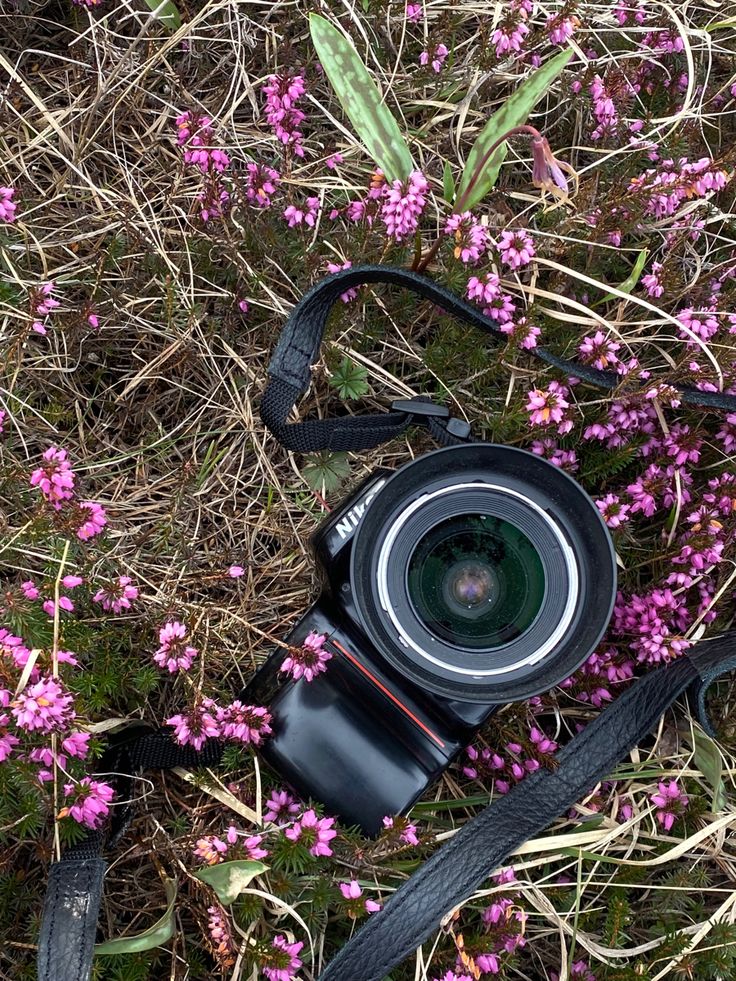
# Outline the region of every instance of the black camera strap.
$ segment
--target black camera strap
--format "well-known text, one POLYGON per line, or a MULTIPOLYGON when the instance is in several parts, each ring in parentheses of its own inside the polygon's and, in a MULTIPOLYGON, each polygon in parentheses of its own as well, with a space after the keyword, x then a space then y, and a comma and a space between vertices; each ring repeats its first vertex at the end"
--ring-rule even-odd
MULTIPOLYGON (((426 939, 521 843, 540 832, 599 782, 650 731, 674 700, 688 689, 701 727, 714 736, 705 705, 706 690, 722 674, 736 669, 736 631, 693 646, 685 656, 638 679, 556 755, 554 767, 533 773, 467 823, 394 893, 381 911, 373 915, 320 975, 320 981, 378 981, 426 939)), ((466 424, 450 418, 446 409, 421 400, 399 401, 385 414, 288 423, 289 413, 310 384, 312 364, 317 360, 330 310, 346 290, 366 283, 386 283, 405 287, 500 341, 506 338, 495 324, 451 292, 409 270, 367 265, 338 273, 315 285, 294 308, 281 336, 269 368, 269 381, 260 407, 263 421, 285 447, 300 452, 372 448, 402 433, 410 424, 425 423, 439 442, 450 443, 468 438, 466 424)), ((131 805, 123 804, 115 809, 113 823, 103 831, 89 832, 83 841, 67 849, 51 868, 39 938, 38 981, 89 981, 106 862, 101 855, 119 841, 130 819, 131 805)), ((95 771, 113 782, 121 802, 133 796, 133 779, 148 770, 217 765, 223 744, 209 740, 200 752, 174 744, 168 733, 137 724, 112 737, 95 771)), ((535 353, 550 365, 598 386, 614 390, 622 380, 616 375, 560 358, 540 347, 535 353)), ((687 404, 736 412, 736 396, 707 392, 676 385, 687 404)))

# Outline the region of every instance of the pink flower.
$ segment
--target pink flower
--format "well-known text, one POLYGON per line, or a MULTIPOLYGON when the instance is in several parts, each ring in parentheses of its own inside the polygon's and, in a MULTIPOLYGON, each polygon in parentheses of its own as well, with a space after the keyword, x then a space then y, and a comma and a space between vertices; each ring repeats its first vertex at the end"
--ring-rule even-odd
POLYGON ((539 136, 531 139, 533 163, 532 181, 535 186, 558 196, 566 196, 568 191, 568 182, 564 174, 565 170, 572 173, 572 169, 569 165, 559 162, 555 157, 546 138, 539 136))
POLYGON ((534 389, 528 393, 528 402, 525 409, 530 413, 530 423, 534 425, 547 426, 557 423, 560 434, 569 431, 565 414, 570 405, 565 396, 569 394, 567 388, 553 381, 547 389, 534 389))
POLYGON ((4 410, 0 410, 0 434, 4 433, 4 425, 7 414, 4 410))
MULTIPOLYGON (((74 605, 71 599, 65 596, 59 596, 58 607, 60 611, 74 612, 74 605)), ((49 617, 54 617, 56 613, 56 608, 57 604, 52 600, 50 599, 43 602, 42 607, 49 617)))
POLYGON ((244 299, 239 299, 237 305, 239 310, 244 316, 248 314, 250 308, 248 302, 244 299))
POLYGON ((73 696, 65 690, 61 684, 48 675, 34 684, 26 687, 11 706, 11 710, 18 726, 29 731, 41 730, 56 731, 63 729, 75 716, 73 705, 73 696))
POLYGON ((629 520, 629 505, 621 503, 619 497, 610 493, 595 502, 607 526, 612 529, 616 529, 629 520))
POLYGON ((261 967, 268 981, 292 981, 295 972, 301 968, 302 962, 298 956, 303 946, 302 942, 288 944, 285 937, 277 935, 272 942, 272 950, 266 956, 269 962, 261 967))
MULTIPOLYGON (((21 637, 13 635, 5 628, 0 628, 0 656, 12 658, 17 667, 24 667, 30 654, 30 650, 25 646, 21 637)), ((8 702, 1 702, 2 707, 7 707, 8 702)))
POLYGON ((575 23, 574 18, 557 16, 552 15, 548 17, 546 25, 548 32, 549 39, 553 44, 562 45, 572 36, 575 30, 575 23))
POLYGON ((303 135, 299 128, 306 118, 305 114, 297 105, 306 90, 304 79, 301 75, 295 75, 287 70, 277 75, 272 75, 263 89, 266 96, 266 119, 272 127, 277 138, 284 146, 290 147, 296 156, 303 157, 305 152, 302 145, 303 135))
MULTIPOLYGON (((353 263, 349 260, 346 260, 343 264, 328 262, 327 265, 328 272, 334 274, 351 268, 353 263)), ((346 304, 357 298, 358 293, 357 289, 351 288, 341 294, 341 301, 346 304)))
POLYGON ((107 523, 107 518, 103 507, 95 502, 88 501, 84 502, 80 502, 79 506, 82 511, 83 519, 77 530, 77 537, 84 542, 101 533, 107 523))
POLYGON ((422 19, 423 14, 422 3, 406 3, 406 20, 415 23, 422 19))
POLYGON ((116 581, 111 582, 108 586, 100 588, 93 597, 94 601, 101 604, 106 611, 112 611, 117 614, 131 608, 131 603, 138 598, 139 593, 137 588, 131 584, 132 580, 127 576, 119 576, 116 581))
POLYGON ((340 164, 344 162, 343 155, 337 152, 327 157, 325 164, 328 169, 333 170, 340 164))
POLYGON ((658 298, 662 296, 664 292, 664 288, 659 278, 659 274, 662 268, 662 264, 655 261, 652 263, 651 272, 641 278, 641 282, 647 291, 648 295, 658 298))
POLYGON ((196 750, 200 750, 208 738, 218 738, 220 734, 220 729, 214 716, 209 711, 215 707, 211 699, 203 699, 201 703, 192 707, 188 712, 175 715, 166 720, 167 725, 174 727, 174 738, 179 745, 192 745, 196 750))
POLYGON ((75 478, 65 450, 52 446, 43 453, 44 464, 33 472, 30 479, 31 486, 38 487, 46 500, 50 502, 55 510, 61 510, 63 501, 73 498, 75 478))
POLYGON ((499 324, 500 330, 504 333, 521 348, 527 350, 533 350, 537 345, 537 339, 541 334, 541 330, 536 326, 528 321, 526 317, 520 317, 516 322, 510 321, 499 324))
POLYGON ((88 744, 91 737, 89 733, 75 731, 62 741, 62 747, 64 752, 70 756, 80 759, 84 759, 88 752, 89 748, 88 744))
POLYGON ((193 852, 194 856, 211 866, 222 862, 228 850, 228 845, 216 836, 212 835, 207 835, 197 840, 193 852))
POLYGON ((301 809, 299 804, 295 803, 294 798, 286 790, 280 791, 272 791, 270 797, 266 803, 267 810, 263 817, 266 822, 274 822, 279 824, 288 823, 291 819, 292 815, 298 813, 301 809))
POLYGON ((502 294, 499 277, 493 273, 487 273, 481 278, 474 276, 469 278, 466 289, 466 294, 468 298, 475 301, 476 303, 489 305, 498 299, 502 294))
POLYGON ((26 599, 31 601, 39 599, 40 592, 33 580, 29 580, 21 583, 21 589, 26 599))
POLYGON ((238 578, 243 576, 245 572, 244 566, 236 565, 231 565, 228 570, 228 576, 232 578, 238 578))
POLYGON ((464 263, 475 263, 486 250, 489 243, 489 235, 487 230, 475 217, 470 211, 466 211, 461 214, 453 214, 447 221, 444 230, 446 234, 453 236, 455 242, 454 255, 464 263))
POLYGON ((297 207, 293 205, 289 205, 284 211, 283 216, 287 221, 290 228, 303 224, 309 227, 314 227, 320 210, 320 202, 318 197, 308 197, 305 207, 297 207))
POLYGON ((338 834, 334 827, 334 818, 318 818, 314 810, 309 809, 300 816, 294 824, 284 830, 285 837, 293 841, 301 841, 314 857, 332 855, 332 850, 329 843, 338 834))
POLYGON ((502 25, 495 30, 491 38, 491 43, 495 45, 496 53, 499 58, 511 52, 520 52, 526 35, 529 33, 529 28, 523 21, 519 21, 512 28, 507 25, 502 25))
POLYGON ((528 264, 536 254, 533 241, 528 232, 522 230, 515 232, 506 230, 502 233, 497 245, 502 261, 511 268, 515 270, 528 264))
POLYGON ((271 206, 271 198, 275 194, 277 186, 281 179, 279 172, 270 167, 253 163, 247 163, 246 168, 248 174, 246 188, 246 199, 252 205, 259 208, 265 208, 271 206))
POLYGON ((413 234, 418 226, 418 221, 425 207, 428 183, 421 171, 413 171, 406 183, 396 179, 383 193, 381 215, 386 227, 388 235, 399 242, 413 234))
MULTIPOLYGON (((0 714, 0 762, 4 762, 11 754, 15 746, 19 744, 20 740, 15 736, 7 732, 6 728, 10 718, 5 714, 0 714)), ((8 696, 10 694, 5 692, 8 696)))
POLYGON ((690 800, 679 787, 675 779, 668 782, 660 781, 658 785, 658 793, 651 795, 649 799, 656 809, 656 819, 668 833, 674 824, 676 819, 684 813, 688 806, 690 800))
POLYGON ((89 313, 86 319, 89 326, 95 330, 99 330, 99 319, 97 315, 93 313, 89 313))
MULTIPOLYGON (((419 844, 416 825, 407 822, 406 819, 400 819, 402 824, 399 836, 399 840, 406 844, 414 846, 419 844)), ((395 825, 395 819, 390 816, 384 816, 383 821, 384 828, 393 829, 395 825)))
POLYGON ((194 659, 198 653, 197 649, 187 644, 187 628, 181 623, 177 621, 168 621, 159 631, 159 638, 160 646, 153 659, 161 668, 166 667, 171 674, 181 670, 189 670, 194 659))
POLYGON ((17 203, 13 199, 15 193, 15 189, 4 186, 0 186, 0 221, 7 223, 11 223, 15 221, 16 215, 17 203))
POLYGON ((472 981, 472 979, 469 975, 465 974, 460 975, 452 971, 448 971, 440 978, 435 978, 434 981, 472 981))
POLYGON ((381 905, 370 899, 362 899, 362 890, 359 884, 356 880, 352 880, 348 883, 340 883, 339 886, 342 896, 352 904, 356 904, 356 900, 360 901, 357 905, 363 907, 369 914, 381 910, 381 905))
POLYGON ((229 166, 230 161, 226 152, 218 148, 212 148, 214 136, 211 117, 185 112, 175 119, 178 130, 177 143, 181 146, 185 146, 184 159, 186 163, 197 166, 203 174, 213 171, 219 173, 223 172, 229 166))
POLYGON ((425 66, 430 64, 435 73, 439 73, 446 58, 449 52, 445 44, 439 43, 422 52, 419 58, 420 65, 425 66))
POLYGON ((268 736, 272 731, 270 726, 271 716, 267 709, 260 707, 243 705, 240 701, 236 700, 226 707, 217 709, 217 722, 221 730, 221 734, 224 738, 231 739, 247 744, 260 745, 264 736, 268 736))
POLYGON ((77 784, 65 784, 64 793, 66 798, 73 797, 73 803, 64 807, 58 817, 70 816, 79 823, 93 829, 100 827, 109 812, 109 804, 115 795, 114 790, 109 784, 85 777, 77 784))
POLYGON ((280 671, 289 673, 295 681, 303 677, 307 682, 311 682, 320 673, 326 671, 326 663, 332 658, 332 654, 323 647, 326 640, 326 635, 311 631, 304 641, 301 648, 290 647, 290 654, 282 663, 280 671))
POLYGON ((586 363, 592 363, 598 370, 607 370, 619 363, 619 358, 616 352, 621 348, 620 344, 606 337, 604 333, 599 330, 594 335, 585 337, 578 347, 582 360, 586 363))
POLYGON ((224 966, 231 966, 233 957, 236 951, 227 917, 221 907, 212 906, 207 908, 208 918, 208 932, 213 945, 215 958, 224 966))

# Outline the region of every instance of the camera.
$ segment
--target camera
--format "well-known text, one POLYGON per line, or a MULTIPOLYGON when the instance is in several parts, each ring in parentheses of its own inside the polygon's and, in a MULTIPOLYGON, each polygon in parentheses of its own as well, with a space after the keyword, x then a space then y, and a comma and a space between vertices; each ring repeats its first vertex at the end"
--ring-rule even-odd
POLYGON ((324 573, 324 591, 285 640, 299 647, 312 631, 323 636, 332 659, 313 681, 286 679, 279 672, 285 650, 275 649, 240 696, 247 701, 270 705, 273 732, 260 754, 300 796, 322 802, 328 812, 374 836, 381 829, 384 816, 404 813, 426 792, 499 706, 545 692, 569 677, 596 648, 611 616, 616 590, 616 560, 611 538, 595 504, 572 477, 537 455, 513 447, 477 442, 430 451, 394 471, 376 470, 316 529, 311 541, 317 564, 324 573))

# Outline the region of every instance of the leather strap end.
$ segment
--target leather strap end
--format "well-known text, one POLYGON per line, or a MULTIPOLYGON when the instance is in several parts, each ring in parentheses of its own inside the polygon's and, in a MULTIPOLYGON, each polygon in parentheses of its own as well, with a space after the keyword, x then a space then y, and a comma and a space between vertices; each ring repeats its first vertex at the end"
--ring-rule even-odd
POLYGON ((730 633, 696 645, 688 656, 698 672, 698 677, 688 690, 688 699, 692 709, 705 733, 715 739, 718 735, 707 709, 707 694, 711 685, 726 673, 736 671, 736 653, 729 653, 733 648, 733 634, 730 633))
POLYGON ((88 981, 91 972, 97 923, 102 894, 104 873, 108 865, 102 858, 69 861, 60 861, 51 866, 39 937, 38 970, 38 981, 88 981))

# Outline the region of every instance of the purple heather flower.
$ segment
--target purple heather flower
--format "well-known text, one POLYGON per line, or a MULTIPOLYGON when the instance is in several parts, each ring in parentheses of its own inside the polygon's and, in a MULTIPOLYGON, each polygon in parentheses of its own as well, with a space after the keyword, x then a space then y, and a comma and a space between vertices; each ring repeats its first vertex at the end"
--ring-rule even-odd
POLYGON ((313 856, 332 856, 332 851, 329 843, 338 833, 334 828, 334 818, 318 818, 314 810, 310 809, 305 812, 289 827, 285 828, 284 833, 287 838, 293 841, 301 841, 313 856))
POLYGON ((74 494, 75 476, 68 461, 66 451, 52 445, 43 453, 44 464, 33 472, 30 479, 31 485, 39 488, 46 500, 50 502, 55 510, 61 510, 63 501, 71 499, 74 494))
POLYGON ((326 664, 332 657, 332 653, 324 648, 326 635, 311 631, 302 644, 301 648, 292 647, 289 654, 282 663, 280 671, 290 674, 293 679, 297 680, 303 677, 307 682, 311 682, 320 673, 326 671, 326 664))
POLYGON ((77 784, 64 784, 64 793, 66 798, 73 796, 73 802, 64 807, 58 817, 70 816, 79 823, 93 829, 97 828, 103 823, 109 812, 109 804, 114 796, 114 789, 108 784, 85 777, 77 784))
POLYGON ((221 729, 221 733, 224 738, 231 739, 247 744, 258 746, 261 744, 263 737, 270 735, 272 731, 270 724, 271 716, 267 709, 262 707, 244 705, 237 699, 226 707, 217 709, 217 722, 221 729))
POLYGON ((460 259, 464 263, 475 263, 487 249, 490 237, 487 230, 470 211, 466 211, 461 214, 452 214, 447 221, 444 230, 446 234, 453 236, 455 244, 454 253, 456 259, 460 259))
POLYGON ((188 712, 178 714, 167 719, 166 724, 174 728, 174 738, 181 746, 192 745, 196 750, 200 750, 208 738, 217 738, 221 735, 219 726, 212 711, 216 711, 216 707, 211 699, 203 699, 201 703, 191 708, 188 712))
POLYGON ((421 171, 413 171, 406 182, 397 179, 382 193, 381 216, 386 226, 388 235, 399 242, 413 234, 418 226, 418 221, 425 207, 428 183, 421 171))
POLYGON ((665 831, 669 832, 674 824, 676 819, 684 813, 688 806, 690 800, 679 787, 675 779, 668 782, 660 781, 658 785, 658 793, 651 795, 650 800, 657 809, 655 813, 657 819, 665 831))
POLYGON ((162 668, 167 668, 170 673, 189 670, 194 659, 198 653, 197 649, 187 643, 187 627, 178 621, 169 621, 159 629, 159 640, 160 646, 154 657, 154 661, 162 668))
POLYGON ((16 218, 17 203, 13 199, 16 189, 4 186, 0 186, 0 221, 7 223, 12 223, 16 218))
POLYGON ((293 981, 294 973, 301 968, 302 962, 298 956, 303 946, 303 942, 298 942, 289 944, 283 936, 277 935, 272 942, 272 950, 268 954, 268 963, 262 966, 263 973, 269 981, 293 981))
POLYGON ((527 265, 536 254, 532 238, 525 230, 514 231, 504 230, 497 244, 497 248, 500 253, 503 263, 515 270, 527 265))
POLYGON ((264 821, 268 821, 280 824, 290 823, 293 815, 298 813, 301 809, 300 805, 296 803, 292 795, 285 790, 278 791, 274 790, 266 803, 267 810, 264 815, 264 821))

